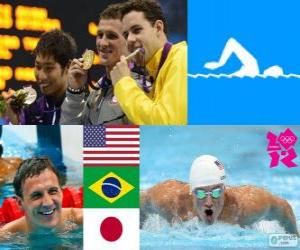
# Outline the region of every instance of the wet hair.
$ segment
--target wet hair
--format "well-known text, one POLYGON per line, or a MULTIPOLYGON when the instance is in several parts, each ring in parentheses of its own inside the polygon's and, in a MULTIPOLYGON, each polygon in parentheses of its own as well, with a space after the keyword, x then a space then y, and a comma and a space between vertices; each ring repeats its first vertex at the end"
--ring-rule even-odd
POLYGON ((167 33, 167 22, 161 6, 157 1, 153 0, 130 0, 128 1, 122 5, 121 12, 122 18, 123 20, 124 16, 132 11, 143 12, 145 17, 152 25, 152 27, 157 20, 161 20, 163 22, 164 26, 164 31, 166 35, 167 33))
POLYGON ((44 171, 47 169, 51 170, 57 177, 59 182, 59 185, 62 186, 65 184, 65 176, 62 176, 54 166, 53 164, 48 157, 47 157, 41 156, 43 157, 37 157, 29 158, 25 160, 22 161, 17 171, 13 181, 13 185, 15 190, 15 194, 20 197, 23 198, 23 190, 22 186, 27 178, 30 178, 34 176, 39 175, 44 171))
POLYGON ((48 32, 43 33, 40 37, 40 39, 36 47, 33 52, 33 55, 38 56, 36 55, 41 55, 45 57, 53 57, 55 61, 59 63, 63 69, 68 65, 70 61, 76 57, 77 50, 77 46, 75 41, 73 37, 69 34, 61 30, 55 29, 48 32))
POLYGON ((104 19, 114 19, 121 20, 121 11, 120 11, 123 5, 122 3, 118 3, 116 4, 112 4, 108 5, 106 9, 101 12, 99 16, 99 20, 104 19))

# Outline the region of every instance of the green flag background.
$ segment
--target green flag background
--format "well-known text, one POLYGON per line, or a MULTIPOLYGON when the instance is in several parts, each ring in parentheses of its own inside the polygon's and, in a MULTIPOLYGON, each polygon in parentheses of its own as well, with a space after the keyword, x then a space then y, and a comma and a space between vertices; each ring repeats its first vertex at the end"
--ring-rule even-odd
MULTIPOLYGON (((139 208, 139 167, 84 167, 84 207, 87 208, 139 208), (100 196, 89 188, 92 185, 98 181, 106 175, 110 173, 112 172, 134 187, 133 189, 123 196, 117 200, 111 203, 100 196)), ((101 189, 101 185, 99 185, 99 190, 101 189)))

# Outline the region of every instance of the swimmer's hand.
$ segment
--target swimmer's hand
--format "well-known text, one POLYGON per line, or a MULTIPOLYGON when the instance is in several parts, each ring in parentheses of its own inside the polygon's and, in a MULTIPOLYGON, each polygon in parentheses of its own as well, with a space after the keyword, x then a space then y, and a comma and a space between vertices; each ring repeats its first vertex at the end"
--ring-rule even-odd
POLYGON ((208 62, 206 63, 205 63, 204 67, 208 69, 209 69, 213 70, 218 68, 222 66, 217 62, 208 62))
POLYGON ((114 87, 116 83, 124 77, 129 76, 130 76, 130 70, 128 64, 128 63, 125 56, 121 56, 120 61, 115 65, 113 69, 110 73, 111 78, 113 86, 114 84, 114 87))

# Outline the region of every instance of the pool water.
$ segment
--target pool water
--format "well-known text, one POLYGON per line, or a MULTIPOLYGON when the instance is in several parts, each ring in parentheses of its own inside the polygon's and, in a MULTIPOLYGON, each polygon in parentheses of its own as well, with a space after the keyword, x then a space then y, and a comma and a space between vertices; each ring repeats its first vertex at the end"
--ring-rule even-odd
MULTIPOLYGON (((141 150, 141 189, 145 189, 167 179, 175 179, 187 182, 189 177, 189 169, 193 160, 201 154, 211 154, 216 156, 225 166, 227 177, 227 184, 234 186, 252 184, 266 189, 276 195, 288 200, 294 211, 297 221, 298 229, 300 225, 300 179, 300 156, 296 158, 295 163, 299 166, 291 169, 282 164, 277 167, 269 169, 270 159, 266 149, 268 144, 266 137, 267 132, 271 131, 277 135, 288 127, 278 126, 198 126, 174 127, 142 127, 141 132, 142 143, 141 150)), ((276 221, 264 221, 257 223, 250 228, 244 229, 236 225, 230 225, 219 222, 211 226, 204 225, 196 220, 185 222, 172 227, 162 218, 157 215, 153 215, 146 222, 141 231, 141 250, 158 249, 227 249, 237 248, 244 249, 269 249, 269 233, 285 233, 276 221)), ((300 132, 300 127, 291 126, 289 127, 299 138, 300 132)), ((299 141, 294 147, 297 154, 300 154, 299 141)))
POLYGON ((53 234, 45 233, 37 235, 32 235, 28 236, 27 234, 21 234, 13 235, 13 239, 9 239, 4 242, 1 242, 0 250, 19 249, 26 249, 35 250, 42 249, 46 250, 55 249, 64 250, 83 249, 83 230, 81 226, 71 231, 57 234, 53 234))

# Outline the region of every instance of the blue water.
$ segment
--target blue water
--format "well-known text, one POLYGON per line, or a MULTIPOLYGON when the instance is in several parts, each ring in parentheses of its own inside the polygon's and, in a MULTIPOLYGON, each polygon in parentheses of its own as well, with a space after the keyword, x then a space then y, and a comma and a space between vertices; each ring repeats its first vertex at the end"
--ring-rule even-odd
MULTIPOLYGON (((2 141, 3 139, 4 150, 3 157, 20 157, 24 159, 35 156, 50 155, 55 166, 63 166, 67 179, 66 186, 72 186, 78 189, 82 184, 82 170, 81 163, 79 162, 72 161, 72 156, 66 156, 65 158, 70 164, 66 166, 61 161, 61 150, 50 145, 38 145, 33 143, 29 143, 19 136, 11 132, 7 132, 3 134, 2 141)), ((22 234, 17 235, 5 242, 1 242, 0 249, 74 249, 83 249, 83 233, 82 226, 76 229, 60 234, 56 237, 49 235, 39 235, 32 239, 28 238, 28 235, 22 234)), ((14 196, 14 191, 11 183, 7 183, 0 187, 0 207, 4 199, 8 197, 14 196)))
MULTIPOLYGON (((274 194, 288 200, 292 207, 297 219, 298 229, 300 225, 300 167, 289 169, 282 164, 273 169, 269 168, 270 160, 266 150, 268 142, 265 136, 269 130, 278 135, 288 127, 281 126, 198 126, 174 127, 142 127, 141 132, 142 143, 141 150, 141 189, 145 189, 167 179, 175 179, 183 181, 188 181, 190 167, 193 160, 201 154, 211 154, 216 156, 224 163, 227 176, 227 184, 234 186, 250 184, 265 188, 274 194)), ((259 222, 252 228, 243 229, 236 225, 230 225, 222 223, 218 223, 211 226, 206 226, 196 221, 191 221, 172 227, 157 215, 153 215, 147 222, 141 231, 141 248, 146 250, 155 249, 229 249, 233 248, 250 249, 267 249, 269 245, 269 233, 284 233, 283 229, 275 222, 259 222)), ((300 134, 300 127, 291 126, 290 128, 299 138, 300 134)), ((299 140, 295 147, 296 153, 300 154, 299 140)), ((299 155, 295 161, 300 166, 299 155)))
POLYGON ((83 249, 83 231, 82 227, 78 227, 71 231, 57 234, 53 235, 49 234, 33 235, 29 236, 26 234, 18 234, 13 236, 13 240, 9 240, 1 243, 0 250, 21 249, 28 249, 35 250, 42 249, 46 250, 59 249, 69 250, 78 249, 83 249), (12 242, 9 241, 14 241, 12 242))

